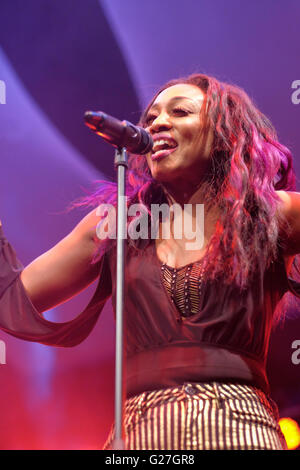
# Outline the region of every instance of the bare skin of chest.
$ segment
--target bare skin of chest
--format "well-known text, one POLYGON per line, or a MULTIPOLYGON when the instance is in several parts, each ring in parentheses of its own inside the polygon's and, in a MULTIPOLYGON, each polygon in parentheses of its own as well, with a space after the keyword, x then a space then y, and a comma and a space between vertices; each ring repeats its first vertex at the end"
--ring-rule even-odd
POLYGON ((206 215, 200 223, 195 217, 191 217, 191 227, 196 234, 193 238, 187 237, 183 225, 183 220, 180 221, 182 227, 180 239, 176 237, 176 231, 174 227, 177 226, 178 230, 178 222, 175 217, 171 220, 170 227, 170 236, 166 238, 163 237, 164 223, 160 224, 159 236, 156 240, 156 248, 157 256, 161 262, 166 264, 171 267, 175 268, 179 268, 188 264, 198 261, 204 257, 208 244, 215 230, 216 219, 212 216, 206 215))
MULTIPOLYGON (((200 260, 205 256, 209 241, 215 232, 217 218, 216 214, 210 214, 204 215, 204 224, 197 225, 195 218, 192 217, 194 230, 199 229, 197 230, 203 231, 203 236, 199 238, 198 245, 195 237, 192 239, 187 238, 184 234, 184 230, 182 230, 182 238, 174 238, 174 225, 176 225, 176 219, 171 220, 170 229, 170 235, 167 239, 163 237, 163 223, 160 224, 159 237, 155 240, 156 246, 156 251, 158 259, 169 266, 175 268, 179 268, 200 260), (194 241, 193 249, 186 248, 194 241)), ((289 273, 295 255, 288 255, 284 254, 284 259, 286 267, 287 273, 289 273)))

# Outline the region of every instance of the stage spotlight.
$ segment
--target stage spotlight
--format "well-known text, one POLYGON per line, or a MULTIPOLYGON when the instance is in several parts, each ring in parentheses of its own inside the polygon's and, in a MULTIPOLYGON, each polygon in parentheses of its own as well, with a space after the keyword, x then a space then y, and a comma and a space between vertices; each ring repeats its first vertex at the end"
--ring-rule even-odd
POLYGON ((300 430, 299 426, 297 422, 291 418, 287 417, 279 419, 279 423, 282 433, 283 433, 289 450, 293 450, 297 449, 300 445, 300 430))

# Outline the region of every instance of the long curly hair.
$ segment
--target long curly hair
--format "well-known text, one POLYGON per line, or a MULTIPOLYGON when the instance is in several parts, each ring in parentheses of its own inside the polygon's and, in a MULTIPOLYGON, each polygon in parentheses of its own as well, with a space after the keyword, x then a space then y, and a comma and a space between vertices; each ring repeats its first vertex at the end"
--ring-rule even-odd
MULTIPOLYGON (((210 165, 202 183, 205 196, 205 204, 208 208, 219 207, 221 215, 217 222, 215 232, 208 245, 204 259, 206 278, 213 280, 226 273, 224 281, 229 284, 234 283, 242 289, 247 287, 260 262, 267 268, 278 255, 278 250, 285 247, 281 233, 288 233, 289 227, 278 208, 281 200, 275 192, 279 190, 293 191, 297 188, 292 156, 288 148, 279 143, 276 131, 268 118, 258 110, 253 101, 240 87, 219 81, 215 78, 202 74, 193 74, 189 76, 170 81, 160 88, 144 111, 137 125, 145 127, 147 113, 157 96, 165 89, 177 84, 188 84, 196 86, 205 94, 205 100, 200 112, 204 123, 199 133, 213 128, 214 136, 210 159, 210 165)), ((135 203, 142 203, 151 215, 151 204, 168 203, 163 185, 152 178, 146 159, 136 155, 130 155, 128 163, 127 186, 128 205, 135 203)), ((117 204, 116 184, 111 182, 97 181, 98 189, 79 201, 75 205, 96 206, 102 203, 117 204)), ((113 241, 108 240, 100 246, 103 253, 113 241)), ((130 244, 138 250, 138 243, 131 239, 130 244)))

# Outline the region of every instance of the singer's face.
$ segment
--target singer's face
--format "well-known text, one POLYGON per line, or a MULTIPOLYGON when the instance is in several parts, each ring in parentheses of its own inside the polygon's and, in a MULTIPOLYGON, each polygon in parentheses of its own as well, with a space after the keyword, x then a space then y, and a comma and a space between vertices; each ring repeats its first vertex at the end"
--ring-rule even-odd
POLYGON ((159 94, 148 111, 145 120, 145 127, 152 136, 154 141, 154 145, 152 151, 146 155, 148 164, 153 178, 161 182, 178 183, 183 179, 193 184, 199 182, 208 166, 213 138, 213 133, 209 131, 207 138, 204 138, 205 131, 199 114, 205 97, 203 92, 197 86, 186 84, 177 84, 166 89, 159 94))

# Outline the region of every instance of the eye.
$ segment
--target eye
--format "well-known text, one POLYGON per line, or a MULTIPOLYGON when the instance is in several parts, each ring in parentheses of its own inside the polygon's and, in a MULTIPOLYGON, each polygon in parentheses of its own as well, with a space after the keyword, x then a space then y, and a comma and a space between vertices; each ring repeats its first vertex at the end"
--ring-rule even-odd
POLYGON ((173 113, 176 115, 179 115, 184 116, 190 113, 186 110, 180 107, 177 107, 173 109, 173 113))
POLYGON ((144 125, 147 126, 149 126, 156 118, 156 116, 151 114, 150 114, 146 116, 144 121, 144 125))
MULTIPOLYGON (((185 116, 189 114, 190 112, 187 110, 181 107, 176 107, 172 109, 172 113, 176 116, 185 116)), ((153 114, 148 114, 145 118, 144 122, 144 126, 148 127, 149 126, 151 125, 153 121, 157 118, 157 115, 153 114)))

